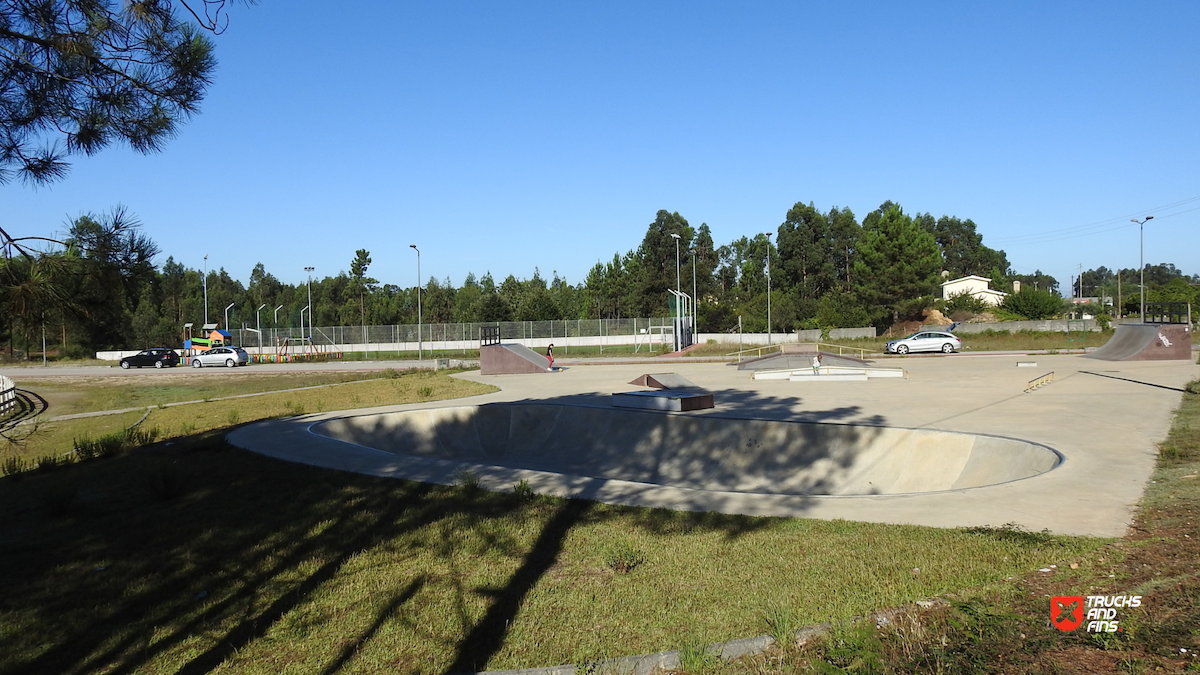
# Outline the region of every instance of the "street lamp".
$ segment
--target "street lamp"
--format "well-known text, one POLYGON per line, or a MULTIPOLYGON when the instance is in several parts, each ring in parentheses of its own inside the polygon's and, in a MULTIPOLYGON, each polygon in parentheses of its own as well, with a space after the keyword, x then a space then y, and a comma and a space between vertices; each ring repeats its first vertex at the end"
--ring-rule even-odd
POLYGON ((772 345, 771 320, 771 297, 770 293, 771 289, 770 260, 770 238, 773 233, 766 233, 767 247, 766 261, 767 281, 767 318, 768 340, 768 346, 772 345))
POLYGON ((206 326, 209 322, 208 313, 207 278, 207 264, 208 254, 203 255, 204 265, 204 271, 202 280, 203 284, 204 302, 204 323, 206 326))
POLYGON ((697 329, 697 313, 698 301, 696 277, 696 252, 695 247, 692 247, 693 288, 692 301, 692 330, 694 336, 697 329))
MULTIPOLYGON (((309 319, 309 332, 308 336, 310 343, 312 342, 313 322, 312 302, 311 293, 311 274, 316 268, 311 266, 305 266, 305 270, 307 274, 308 303, 309 319)), ((301 321, 301 328, 303 334, 303 321, 301 321)), ((303 319, 303 311, 300 318, 303 319)))
POLYGON ((423 360, 422 343, 421 287, 420 250, 415 244, 410 244, 410 248, 414 249, 417 253, 418 265, 418 283, 416 287, 418 303, 418 361, 423 360))
POLYGON ((1140 288, 1140 319, 1142 323, 1146 323, 1145 310, 1144 261, 1144 224, 1155 217, 1150 215, 1139 221, 1138 219, 1131 219, 1131 222, 1139 224, 1139 258, 1140 288))
POLYGON ((229 309, 233 307, 235 303, 231 303, 225 308, 224 313, 226 330, 230 330, 230 326, 228 316, 229 309))
MULTIPOLYGON (((676 296, 676 331, 675 339, 677 351, 683 348, 682 337, 682 329, 683 315, 679 297, 676 296)), ((675 240, 676 248, 677 276, 676 291, 681 291, 680 270, 679 245, 682 237, 676 233, 671 233, 670 236, 675 240)))
POLYGON ((263 342, 262 343, 260 312, 267 305, 263 302, 256 310, 256 329, 259 345, 259 354, 261 357, 263 342))

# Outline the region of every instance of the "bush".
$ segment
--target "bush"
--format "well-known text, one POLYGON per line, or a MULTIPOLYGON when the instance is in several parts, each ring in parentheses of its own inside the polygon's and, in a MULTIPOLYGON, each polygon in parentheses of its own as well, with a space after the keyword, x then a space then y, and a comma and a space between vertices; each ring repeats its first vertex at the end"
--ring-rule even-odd
POLYGON ((1061 313, 1063 305, 1063 299, 1055 293, 1041 289, 1025 287, 1020 292, 1008 295, 1004 300, 1003 307, 1029 320, 1038 320, 1051 318, 1061 313))
POLYGON ((973 314, 979 314, 988 310, 991 306, 983 299, 971 294, 966 291, 952 295, 945 301, 945 308, 944 312, 948 315, 958 312, 969 312, 973 314))
POLYGON ((644 563, 646 559, 644 552, 629 544, 622 544, 609 549, 605 555, 605 565, 617 573, 626 574, 644 563))
POLYGON ((7 476, 19 474, 30 469, 28 464, 18 457, 7 457, 0 466, 0 475, 7 476))

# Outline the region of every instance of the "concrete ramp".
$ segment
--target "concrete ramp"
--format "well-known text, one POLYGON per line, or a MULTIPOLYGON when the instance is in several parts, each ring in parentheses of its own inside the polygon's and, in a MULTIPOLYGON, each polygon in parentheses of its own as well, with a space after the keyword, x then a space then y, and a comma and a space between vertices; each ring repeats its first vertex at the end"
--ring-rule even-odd
POLYGON ((629 382, 630 385, 649 387, 653 389, 700 389, 700 387, 684 377, 675 373, 661 373, 657 374, 644 374, 629 382))
POLYGON ((787 495, 895 495, 967 489, 1033 477, 1057 467, 1061 456, 1046 446, 1014 439, 930 430, 687 416, 619 409, 540 404, 505 403, 338 418, 312 426, 312 433, 406 457, 546 472, 572 478, 610 479, 698 490, 787 495))
POLYGON ((1183 324, 1118 324, 1112 338, 1097 350, 1084 355, 1087 358, 1111 361, 1165 360, 1192 360, 1190 327, 1183 324))
POLYGON ((480 351, 481 375, 488 375, 549 372, 549 362, 546 356, 537 353, 522 344, 509 344, 481 345, 480 351))

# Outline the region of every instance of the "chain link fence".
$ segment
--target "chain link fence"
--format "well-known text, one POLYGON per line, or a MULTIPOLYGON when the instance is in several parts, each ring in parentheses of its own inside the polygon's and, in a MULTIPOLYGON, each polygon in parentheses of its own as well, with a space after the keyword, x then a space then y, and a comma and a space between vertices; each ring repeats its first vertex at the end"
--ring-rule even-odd
MULTIPOLYGON (((377 345, 399 349, 401 345, 418 343, 418 329, 421 343, 454 343, 447 348, 459 349, 477 347, 480 326, 499 326, 501 340, 512 341, 546 339, 596 338, 612 336, 635 336, 648 341, 672 335, 671 318, 632 318, 627 319, 569 320, 471 323, 444 323, 379 326, 314 326, 311 330, 312 343, 319 347, 344 347, 350 345, 377 345)), ((263 351, 272 350, 292 340, 303 341, 309 332, 307 328, 263 328, 261 336, 263 351)), ((248 347, 259 347, 259 334, 251 328, 231 329, 233 344, 248 347)))

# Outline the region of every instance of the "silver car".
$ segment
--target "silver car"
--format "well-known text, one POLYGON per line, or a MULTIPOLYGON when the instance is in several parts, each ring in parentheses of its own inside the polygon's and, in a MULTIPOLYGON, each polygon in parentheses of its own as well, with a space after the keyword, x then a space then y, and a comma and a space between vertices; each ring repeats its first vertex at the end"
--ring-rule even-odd
POLYGON ((906 354, 912 352, 934 352, 951 353, 959 351, 962 347, 962 341, 952 333, 935 331, 921 331, 904 338, 887 342, 885 348, 886 353, 906 354))
POLYGON ((188 358, 192 368, 200 368, 204 366, 218 366, 223 365, 231 368, 240 365, 248 365, 250 361, 248 353, 240 347, 217 347, 188 358))

